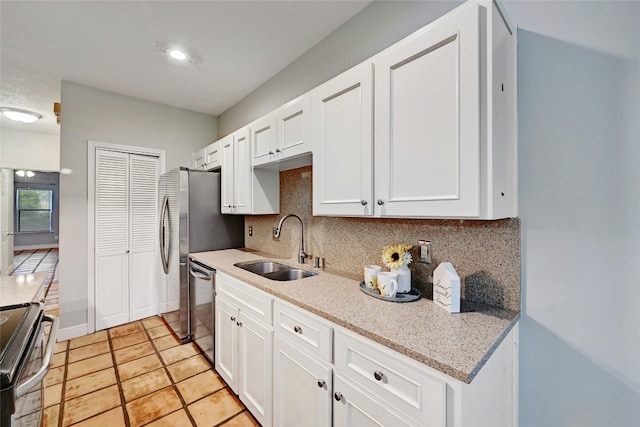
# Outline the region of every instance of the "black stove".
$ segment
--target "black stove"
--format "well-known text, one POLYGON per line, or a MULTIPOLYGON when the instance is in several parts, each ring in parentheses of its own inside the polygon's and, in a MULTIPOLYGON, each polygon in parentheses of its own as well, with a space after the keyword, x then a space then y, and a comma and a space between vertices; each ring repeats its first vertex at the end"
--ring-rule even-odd
POLYGON ((52 354, 54 349, 58 326, 58 318, 45 315, 42 304, 38 303, 27 303, 23 304, 0 307, 0 427, 38 425, 42 411, 42 380, 47 373, 52 354), (43 351, 44 322, 53 322, 46 351, 43 351), (30 398, 20 399, 28 394, 30 398), (36 404, 26 405, 27 401, 36 404))

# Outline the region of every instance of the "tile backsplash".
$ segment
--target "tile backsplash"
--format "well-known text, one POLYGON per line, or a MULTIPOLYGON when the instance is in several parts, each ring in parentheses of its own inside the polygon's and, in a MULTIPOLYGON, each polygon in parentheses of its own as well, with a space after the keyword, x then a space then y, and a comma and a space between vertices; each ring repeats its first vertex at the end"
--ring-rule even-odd
POLYGON ((325 271, 361 280, 363 265, 374 264, 383 265, 381 258, 382 249, 386 244, 399 243, 413 244, 412 254, 414 261, 409 265, 415 287, 428 297, 431 293, 432 272, 440 262, 450 261, 461 278, 463 298, 516 311, 520 311, 520 220, 516 218, 492 221, 351 218, 312 216, 312 167, 306 167, 280 172, 280 215, 247 216, 245 222, 245 243, 248 248, 279 255, 295 264, 300 237, 300 225, 295 219, 287 219, 284 223, 280 240, 272 240, 272 230, 282 215, 293 213, 303 219, 305 235, 304 239, 305 251, 312 257, 305 268, 311 268, 314 256, 323 257, 325 262, 325 271), (417 262, 419 250, 418 239, 432 240, 433 244, 433 261, 430 265, 417 262), (251 225, 254 234, 249 236, 248 229, 251 225))

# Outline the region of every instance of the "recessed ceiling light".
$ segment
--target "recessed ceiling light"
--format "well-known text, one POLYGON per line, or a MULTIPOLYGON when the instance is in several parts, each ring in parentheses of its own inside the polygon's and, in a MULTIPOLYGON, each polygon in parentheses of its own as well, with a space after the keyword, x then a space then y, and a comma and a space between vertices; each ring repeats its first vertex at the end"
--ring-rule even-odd
POLYGON ((167 54, 174 59, 175 59, 179 61, 185 61, 187 58, 187 54, 181 50, 173 48, 170 48, 166 50, 167 54))
POLYGON ((24 123, 33 123, 43 117, 40 114, 26 110, 19 109, 10 107, 0 107, 0 110, 4 116, 11 120, 24 123))

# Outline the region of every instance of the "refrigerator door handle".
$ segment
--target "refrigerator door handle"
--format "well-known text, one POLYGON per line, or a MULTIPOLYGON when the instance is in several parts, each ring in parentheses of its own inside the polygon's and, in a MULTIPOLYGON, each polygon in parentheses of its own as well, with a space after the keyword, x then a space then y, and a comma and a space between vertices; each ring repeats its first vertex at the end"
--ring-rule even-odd
POLYGON ((166 275, 168 272, 169 263, 168 260, 170 251, 171 243, 171 231, 170 222, 167 225, 169 237, 169 241, 168 245, 165 241, 165 224, 168 217, 170 221, 169 200, 169 197, 165 195, 162 206, 161 216, 159 230, 159 235, 160 253, 163 269, 166 275))

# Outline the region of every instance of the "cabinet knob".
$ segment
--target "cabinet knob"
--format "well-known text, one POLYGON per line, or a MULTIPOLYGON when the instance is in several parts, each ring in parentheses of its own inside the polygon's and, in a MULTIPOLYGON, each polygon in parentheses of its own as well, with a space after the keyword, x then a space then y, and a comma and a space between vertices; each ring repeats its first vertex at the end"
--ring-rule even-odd
POLYGON ((381 381, 383 377, 384 376, 382 372, 378 371, 375 371, 374 373, 374 377, 377 381, 381 381))
POLYGON ((230 320, 233 322, 237 321, 236 320, 236 318, 232 316, 231 315, 230 320))
POLYGON ((237 322, 236 324, 240 327, 242 327, 242 322, 237 322))
POLYGON ((334 397, 336 401, 341 401, 343 397, 343 396, 340 392, 336 392, 335 394, 334 392, 334 397))
POLYGON ((320 388, 324 388, 326 384, 326 382, 322 379, 318 379, 317 382, 318 387, 320 388))
POLYGON ((366 206, 368 203, 366 200, 362 199, 361 202, 360 202, 362 206, 366 206))
POLYGON ((294 331, 299 334, 303 333, 302 332, 302 330, 301 326, 294 326, 294 331))
POLYGON ((267 154, 272 155, 275 153, 273 151, 268 151, 270 152, 267 154))
POLYGON ((130 253, 130 250, 126 250, 125 252, 126 254, 130 253))
POLYGON ((384 201, 382 199, 378 199, 377 202, 378 205, 380 206, 384 205, 384 201))
POLYGON ((276 148, 276 153, 280 153, 282 151, 278 148, 276 148))

